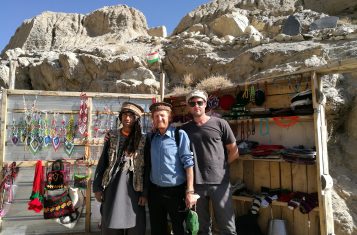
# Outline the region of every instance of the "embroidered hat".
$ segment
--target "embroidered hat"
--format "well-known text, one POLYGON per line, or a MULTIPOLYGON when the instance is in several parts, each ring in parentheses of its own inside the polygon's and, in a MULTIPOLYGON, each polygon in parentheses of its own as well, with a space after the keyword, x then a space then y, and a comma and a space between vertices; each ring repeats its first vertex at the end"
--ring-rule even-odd
POLYGON ((121 110, 119 114, 119 118, 121 119, 122 114, 125 112, 131 112, 138 116, 142 116, 144 112, 144 109, 140 106, 134 103, 130 102, 124 102, 122 105, 121 110))
POLYGON ((249 95, 246 95, 245 91, 241 90, 237 95, 236 98, 236 102, 237 100, 236 104, 243 106, 247 105, 250 102, 249 95))
POLYGON ((164 102, 156 102, 158 103, 153 103, 149 108, 150 111, 152 112, 164 110, 169 111, 171 112, 172 110, 172 105, 168 103, 164 102))
POLYGON ((207 108, 208 110, 215 109, 219 106, 220 100, 217 96, 211 96, 213 95, 209 96, 208 100, 207 101, 207 108))
POLYGON ((230 110, 233 105, 234 105, 236 101, 235 97, 234 97, 231 95, 224 95, 220 97, 219 102, 220 107, 224 110, 230 110))
POLYGON ((205 101, 207 101, 208 95, 205 91, 201 90, 195 90, 191 92, 186 96, 186 102, 187 104, 189 100, 194 97, 202 98, 205 101))
POLYGON ((255 91, 255 103, 257 106, 261 106, 265 101, 265 92, 263 90, 259 89, 255 91))

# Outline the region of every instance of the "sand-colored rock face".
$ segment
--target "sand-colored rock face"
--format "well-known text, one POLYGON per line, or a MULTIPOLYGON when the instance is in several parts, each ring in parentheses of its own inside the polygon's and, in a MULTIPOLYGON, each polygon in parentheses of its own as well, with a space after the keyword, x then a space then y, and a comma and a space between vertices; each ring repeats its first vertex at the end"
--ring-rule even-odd
MULTIPOLYGON (((311 1, 305 0, 301 7, 300 1, 260 0, 216 0, 199 7, 185 16, 178 25, 171 36, 167 36, 165 26, 148 29, 144 15, 140 12, 126 6, 106 7, 85 15, 47 12, 26 21, 19 27, 0 57, 0 86, 7 87, 9 83, 10 65, 16 63, 16 88, 23 89, 136 93, 159 93, 159 73, 162 69, 166 74, 168 90, 177 85, 182 85, 185 74, 190 74, 198 80, 217 74, 225 75, 233 82, 241 82, 258 77, 296 71, 305 68, 319 66, 333 60, 357 57, 357 26, 353 22, 342 25, 341 21, 337 20, 335 27, 312 30, 312 23, 319 23, 328 16, 324 10, 327 6, 333 6, 333 0, 323 1, 320 8, 311 1), (162 64, 147 64, 146 55, 152 51, 159 51, 162 64), (315 6, 314 11, 306 8, 315 6)), ((324 78, 324 89, 327 100, 326 110, 328 119, 330 164, 331 173, 335 181, 334 205, 336 234, 357 234, 355 218, 357 213, 356 198, 356 186, 357 154, 355 148, 357 141, 357 119, 356 98, 357 90, 356 73, 334 75, 324 78)), ((344 4, 348 8, 355 7, 354 0, 344 4)), ((335 12, 340 12, 341 7, 336 5, 335 12)))
POLYGON ((121 42, 125 42, 134 38, 147 35, 147 26, 146 19, 142 13, 132 8, 123 5, 119 6, 106 7, 95 11, 87 15, 49 12, 45 12, 40 15, 26 21, 19 27, 15 34, 11 39, 5 50, 16 48, 21 48, 25 50, 72 50, 80 48, 96 47, 121 42))
POLYGON ((305 8, 311 9, 320 12, 322 12, 330 14, 343 14, 355 12, 357 7, 357 3, 356 1, 342 0, 337 1, 333 0, 304 0, 304 4, 305 8))

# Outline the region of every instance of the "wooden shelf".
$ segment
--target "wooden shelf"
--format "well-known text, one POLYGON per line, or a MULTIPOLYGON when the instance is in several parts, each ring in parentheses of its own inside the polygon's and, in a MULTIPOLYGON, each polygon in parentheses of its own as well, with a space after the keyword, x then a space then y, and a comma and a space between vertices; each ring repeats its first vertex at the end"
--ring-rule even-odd
MULTIPOLYGON (((235 124, 249 120, 249 121, 254 119, 259 121, 261 119, 268 119, 268 122, 274 122, 273 117, 266 118, 262 118, 256 117, 258 118, 250 118, 240 119, 228 120, 226 121, 230 124, 235 124)), ((306 122, 313 121, 313 115, 304 115, 302 116, 298 116, 299 118, 299 122, 306 122)), ((288 116, 275 116, 278 117, 290 117, 288 116)))
MULTIPOLYGON (((242 160, 257 161, 255 160, 262 161, 279 162, 286 162, 282 157, 275 159, 264 158, 254 157, 252 155, 248 154, 243 154, 245 155, 240 155, 238 159, 238 160, 242 160)), ((278 155, 274 155, 272 156, 276 156, 278 155)))
MULTIPOLYGON (((233 200, 237 201, 252 202, 253 200, 253 198, 245 196, 237 196, 233 195, 232 198, 233 200)), ((288 205, 288 203, 287 202, 283 202, 274 200, 273 202, 272 200, 272 205, 275 206, 280 206, 287 207, 288 205)), ((315 211, 319 211, 319 207, 316 207, 312 210, 315 211)), ((261 208, 262 210, 262 207, 261 208)))
MULTIPOLYGON (((284 162, 288 163, 290 162, 285 160, 282 157, 278 159, 261 158, 257 157, 253 157, 252 155, 248 154, 243 154, 245 155, 240 155, 238 159, 238 160, 247 161, 259 161, 276 162, 284 162)), ((302 163, 297 163, 291 162, 289 163, 295 164, 304 164, 302 163)), ((304 165, 308 165, 310 164, 306 164, 304 165)), ((316 162, 315 160, 314 165, 316 162)), ((313 165, 312 163, 311 165, 313 165)))

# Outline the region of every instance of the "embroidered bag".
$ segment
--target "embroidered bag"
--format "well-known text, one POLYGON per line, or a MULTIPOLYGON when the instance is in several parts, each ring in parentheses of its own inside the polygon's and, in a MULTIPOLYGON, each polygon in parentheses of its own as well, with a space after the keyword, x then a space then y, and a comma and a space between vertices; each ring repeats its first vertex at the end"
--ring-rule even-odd
POLYGON ((73 173, 74 181, 74 186, 75 188, 86 189, 87 187, 88 179, 90 178, 90 174, 89 163, 82 160, 77 160, 74 165, 74 175, 73 173))
POLYGON ((61 194, 55 196, 47 195, 47 196, 44 201, 44 219, 49 219, 58 218, 72 214, 74 211, 73 204, 67 190, 61 194))
POLYGON ((46 177, 46 189, 49 190, 54 190, 61 189, 65 188, 68 184, 69 179, 68 181, 70 163, 64 162, 61 160, 55 160, 50 166, 51 170, 47 172, 46 177))

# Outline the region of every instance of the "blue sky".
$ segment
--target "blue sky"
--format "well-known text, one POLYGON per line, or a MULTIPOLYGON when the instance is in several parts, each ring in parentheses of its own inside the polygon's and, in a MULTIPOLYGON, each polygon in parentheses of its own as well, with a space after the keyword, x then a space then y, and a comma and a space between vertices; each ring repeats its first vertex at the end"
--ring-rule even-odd
POLYGON ((168 33, 171 33, 185 15, 200 5, 209 2, 209 0, 127 0, 2 0, 0 4, 0 52, 6 46, 18 27, 20 26, 25 19, 29 19, 39 14, 44 11, 64 12, 73 13, 79 13, 86 14, 94 10, 107 6, 123 4, 133 7, 143 12, 146 17, 149 27, 164 25, 167 27, 168 33))

